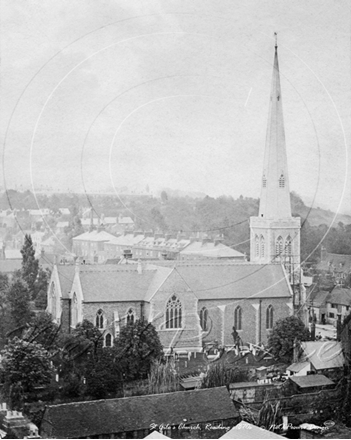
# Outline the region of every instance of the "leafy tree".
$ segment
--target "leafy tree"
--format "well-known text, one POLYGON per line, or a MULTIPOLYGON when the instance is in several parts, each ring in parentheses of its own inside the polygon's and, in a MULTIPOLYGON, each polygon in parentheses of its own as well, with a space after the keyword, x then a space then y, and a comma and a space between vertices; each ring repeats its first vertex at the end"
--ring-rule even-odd
POLYGON ((10 308, 10 312, 14 328, 21 328, 31 321, 32 313, 30 306, 30 293, 27 285, 22 279, 18 273, 17 273, 14 278, 13 282, 10 286, 7 292, 7 300, 10 308))
POLYGON ((45 302, 41 302, 37 304, 41 306, 40 308, 44 310, 46 307, 46 297, 48 286, 49 281, 51 274, 50 270, 49 269, 45 269, 45 270, 41 267, 39 267, 36 280, 35 281, 34 286, 33 299, 36 301, 38 297, 42 297, 41 298, 45 297, 45 302))
POLYGON ((8 300, 8 296, 9 282, 7 275, 0 273, 0 348, 2 348, 5 342, 7 332, 9 331, 10 325, 10 308, 8 300))
POLYGON ((31 343, 35 342, 40 344, 47 350, 51 352, 54 350, 57 350, 59 342, 60 337, 59 332, 60 329, 58 325, 52 321, 51 315, 45 312, 42 312, 32 318, 25 332, 24 331, 23 339, 31 343))
POLYGON ((289 317, 278 320, 275 324, 268 340, 268 347, 272 349, 272 354, 278 358, 283 359, 290 362, 293 358, 294 343, 295 338, 299 341, 307 341, 311 338, 308 330, 300 319, 294 316, 289 316, 289 317))
POLYGON ((144 320, 136 320, 134 324, 129 324, 123 327, 115 343, 115 348, 117 352, 117 359, 124 376, 127 380, 131 380, 139 378, 146 377, 150 370, 152 362, 163 357, 163 349, 156 330, 152 324, 144 320))
POLYGON ((1 352, 0 375, 1 380, 4 384, 3 390, 5 397, 10 399, 12 408, 21 408, 24 399, 28 399, 28 394, 34 390, 35 386, 48 384, 51 380, 52 370, 50 359, 50 355, 41 344, 34 342, 29 342, 15 337, 9 342, 1 352))
POLYGON ((34 294, 34 285, 37 278, 39 266, 39 261, 35 257, 35 252, 33 246, 32 240, 30 235, 26 234, 25 237, 25 241, 23 246, 21 250, 22 258, 22 274, 23 278, 27 284, 31 294, 34 294))

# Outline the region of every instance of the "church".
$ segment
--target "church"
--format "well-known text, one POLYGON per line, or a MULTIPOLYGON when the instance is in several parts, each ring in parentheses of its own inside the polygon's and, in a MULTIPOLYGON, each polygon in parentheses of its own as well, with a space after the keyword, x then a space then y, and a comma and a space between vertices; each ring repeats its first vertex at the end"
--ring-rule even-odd
POLYGON ((291 212, 287 158, 286 152, 277 44, 275 46, 269 113, 261 187, 260 203, 258 217, 250 217, 251 262, 207 260, 197 261, 159 261, 120 265, 55 265, 49 282, 47 310, 68 332, 84 319, 91 321, 103 332, 104 346, 111 346, 122 326, 142 318, 154 325, 165 349, 196 351, 201 351, 206 342, 216 342, 222 346, 233 346, 233 330, 245 344, 265 344, 276 321, 293 314, 295 304, 294 295, 295 273, 300 270, 300 218, 292 217, 291 212))

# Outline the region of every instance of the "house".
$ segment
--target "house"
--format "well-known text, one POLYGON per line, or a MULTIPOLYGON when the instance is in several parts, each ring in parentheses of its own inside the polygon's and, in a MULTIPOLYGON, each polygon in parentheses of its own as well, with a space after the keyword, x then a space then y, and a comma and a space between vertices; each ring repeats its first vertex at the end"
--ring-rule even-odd
POLYGON ((93 263, 100 262, 106 260, 106 256, 104 252, 104 243, 108 242, 116 237, 115 236, 103 230, 94 230, 92 231, 86 232, 73 238, 73 253, 85 260, 85 262, 89 262, 93 263))
POLYGON ((69 216, 70 214, 70 210, 67 208, 59 208, 59 211, 61 215, 65 216, 69 216))
POLYGON ((121 213, 118 217, 118 225, 120 225, 124 230, 125 231, 132 231, 134 228, 134 222, 132 218, 128 216, 122 216, 121 213))
POLYGON ((135 233, 126 233, 118 237, 114 237, 112 238, 104 244, 104 250, 107 258, 121 258, 127 250, 133 255, 133 250, 135 245, 144 239, 145 237, 143 233, 138 231, 133 232, 135 233))
POLYGON ((321 262, 317 265, 317 269, 324 273, 329 274, 333 277, 335 284, 341 285, 345 285, 348 277, 351 273, 351 255, 338 254, 332 253, 327 252, 326 248, 322 246, 321 251, 321 262))
POLYGON ((232 427, 239 423, 240 417, 230 398, 226 387, 215 388, 150 395, 104 400, 81 402, 46 406, 41 425, 40 434, 43 438, 132 438, 144 438, 156 429, 171 438, 202 438, 218 438, 218 431, 206 429, 206 425, 232 427))
POLYGON ((36 229, 37 225, 37 224, 41 224, 46 221, 45 220, 50 214, 50 210, 47 208, 43 208, 39 209, 32 209, 28 210, 32 229, 36 229))
POLYGON ((327 377, 321 374, 310 374, 312 375, 300 376, 296 376, 296 375, 289 377, 288 381, 290 386, 291 386, 292 392, 297 393, 313 393, 319 391, 323 389, 333 389, 335 386, 334 382, 327 377))
POLYGON ((290 375, 300 376, 304 376, 308 374, 311 370, 311 363, 307 361, 303 362, 296 362, 290 365, 287 369, 287 373, 290 375))
POLYGON ((320 324, 326 324, 328 315, 327 314, 327 299, 330 294, 330 290, 320 290, 317 284, 315 282, 311 287, 310 291, 307 292, 307 297, 309 301, 309 305, 308 306, 311 320, 315 317, 316 322, 320 324))
POLYGON ((326 308, 327 322, 334 325, 336 327, 338 321, 342 322, 346 316, 350 314, 351 308, 351 289, 347 287, 336 286, 328 296, 326 300, 326 308))
POLYGON ((234 427, 225 434, 219 438, 222 439, 279 439, 285 439, 286 437, 281 436, 273 432, 249 423, 245 421, 242 421, 234 427))
POLYGON ((244 403, 259 403, 264 401, 267 394, 271 390, 278 389, 281 385, 281 383, 269 382, 265 383, 250 381, 252 382, 239 382, 233 383, 229 385, 229 391, 232 399, 244 403))
POLYGON ((56 225, 56 229, 58 233, 62 233, 66 230, 64 229, 69 227, 69 221, 58 221, 56 225))
POLYGON ((212 241, 207 239, 200 241, 195 241, 191 243, 179 252, 179 259, 183 260, 202 259, 231 259, 237 261, 246 261, 246 256, 243 254, 229 247, 224 245, 220 240, 216 240, 212 241))
POLYGON ((176 350, 202 351, 203 344, 216 340, 223 346, 233 346, 233 323, 240 338, 248 343, 259 344, 266 342, 276 320, 289 316, 292 312, 292 293, 283 266, 274 264, 260 265, 245 263, 200 261, 180 263, 176 266, 165 266, 153 264, 97 265, 55 266, 48 287, 48 312, 69 331, 85 318, 96 324, 104 333, 106 343, 111 344, 121 325, 142 317, 154 325, 165 348, 172 347, 176 350))
POLYGON ((302 352, 299 358, 299 362, 308 362, 310 365, 310 371, 319 374, 324 374, 330 377, 337 377, 342 374, 345 361, 341 343, 336 341, 308 341, 306 342, 301 342, 301 348, 302 352))

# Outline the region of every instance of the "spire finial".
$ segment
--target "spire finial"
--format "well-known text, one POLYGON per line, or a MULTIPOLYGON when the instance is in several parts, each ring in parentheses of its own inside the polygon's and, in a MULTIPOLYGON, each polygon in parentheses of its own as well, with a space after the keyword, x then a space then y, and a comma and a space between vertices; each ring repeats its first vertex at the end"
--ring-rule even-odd
POLYGON ((275 48, 279 47, 278 46, 277 43, 277 32, 274 33, 275 39, 275 48))

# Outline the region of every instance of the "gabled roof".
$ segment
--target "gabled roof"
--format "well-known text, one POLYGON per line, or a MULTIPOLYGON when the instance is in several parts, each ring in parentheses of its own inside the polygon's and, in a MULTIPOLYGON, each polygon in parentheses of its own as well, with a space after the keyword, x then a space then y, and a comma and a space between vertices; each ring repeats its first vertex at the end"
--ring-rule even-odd
POLYGON ((326 300, 327 300, 330 293, 329 291, 321 290, 319 291, 312 291, 308 298, 309 302, 315 307, 322 307, 326 305, 326 300))
POLYGON ((113 269, 104 270, 102 269, 97 271, 94 265, 92 270, 81 270, 79 276, 84 298, 84 302, 101 302, 124 301, 140 301, 144 300, 147 291, 157 271, 156 269, 148 270, 143 270, 141 274, 137 273, 137 265, 111 265, 113 269))
POLYGON ((73 265, 56 265, 60 285, 61 287, 61 293, 63 298, 69 298, 69 294, 71 290, 72 285, 75 273, 75 266, 73 265))
POLYGON ((80 235, 73 238, 73 241, 83 241, 100 242, 104 242, 109 241, 115 238, 115 236, 105 231, 100 231, 94 230, 92 231, 86 232, 80 235))
POLYGON ((302 359, 310 362, 316 370, 339 368, 342 368, 345 362, 342 350, 342 346, 340 342, 334 341, 308 341, 301 343, 301 347, 303 351, 302 359))
POLYGON ((157 269, 153 278, 146 293, 145 298, 146 301, 150 301, 153 296, 162 285, 168 277, 171 274, 173 269, 168 267, 154 267, 157 268, 157 269))
POLYGON ((215 388, 150 395, 104 400, 91 401, 48 406, 45 410, 41 425, 41 435, 47 438, 79 438, 150 429, 150 424, 166 424, 177 426, 186 419, 188 424, 192 424, 237 418, 238 414, 232 402, 226 387, 215 388))
POLYGON ((200 242, 194 242, 189 244, 186 248, 180 251, 180 255, 199 256, 203 256, 209 258, 236 258, 240 257, 244 258, 244 254, 241 253, 221 243, 207 242, 204 243, 200 242))
POLYGON ((335 383, 325 376, 320 374, 311 374, 313 375, 299 376, 292 376, 288 379, 295 383, 298 387, 303 388, 319 387, 335 385, 333 384, 335 383))
POLYGON ((309 365, 310 365, 310 362, 306 362, 308 361, 304 362, 297 362, 290 365, 287 369, 289 371, 294 372, 298 372, 300 371, 309 365))
POLYGON ((282 266, 277 264, 272 264, 262 265, 250 263, 241 263, 213 264, 210 263, 194 264, 178 265, 175 269, 189 286, 198 299, 219 299, 263 298, 275 298, 282 297, 291 298, 291 292, 282 266))
POLYGON ((351 289, 349 288, 335 287, 329 295, 326 301, 326 302, 341 305, 351 306, 351 289))
POLYGON ((171 438, 164 435, 157 431, 153 431, 153 432, 149 434, 149 435, 144 438, 146 439, 167 439, 171 438))
POLYGON ((271 431, 269 431, 249 423, 245 421, 242 421, 225 434, 219 438, 222 439, 285 439, 286 437, 281 436, 271 431))

